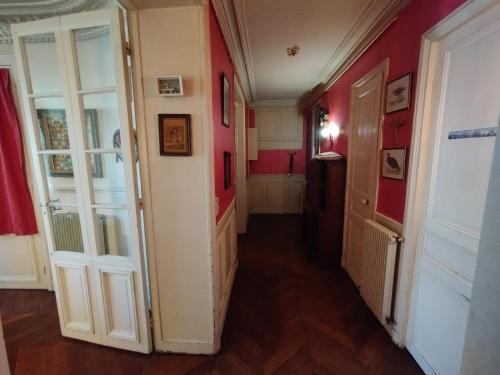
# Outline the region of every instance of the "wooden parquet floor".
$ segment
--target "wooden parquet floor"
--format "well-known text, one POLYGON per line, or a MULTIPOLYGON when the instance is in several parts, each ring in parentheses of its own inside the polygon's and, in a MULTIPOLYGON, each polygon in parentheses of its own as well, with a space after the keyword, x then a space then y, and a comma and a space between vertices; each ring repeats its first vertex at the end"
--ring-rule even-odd
POLYGON ((109 348, 65 338, 60 335, 54 294, 44 291, 0 291, 0 306, 11 369, 14 374, 72 374, 107 374, 232 375, 271 374, 278 375, 349 374, 400 375, 421 374, 420 370, 407 351, 396 347, 362 301, 356 288, 344 271, 333 269, 309 260, 302 242, 301 217, 292 215, 258 215, 251 218, 248 234, 239 237, 239 266, 223 335, 223 348, 216 356, 199 356, 164 354, 143 355, 109 348))

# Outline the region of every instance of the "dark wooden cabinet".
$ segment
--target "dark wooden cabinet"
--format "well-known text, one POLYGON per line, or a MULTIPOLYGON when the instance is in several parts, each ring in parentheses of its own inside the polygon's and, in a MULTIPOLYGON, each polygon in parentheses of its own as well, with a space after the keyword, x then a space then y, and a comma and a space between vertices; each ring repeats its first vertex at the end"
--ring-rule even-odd
POLYGON ((316 257, 322 261, 340 266, 342 247, 343 225, 345 192, 346 174, 346 159, 336 160, 314 160, 308 161, 306 172, 306 188, 304 208, 305 229, 304 227, 305 239, 312 256, 316 257))

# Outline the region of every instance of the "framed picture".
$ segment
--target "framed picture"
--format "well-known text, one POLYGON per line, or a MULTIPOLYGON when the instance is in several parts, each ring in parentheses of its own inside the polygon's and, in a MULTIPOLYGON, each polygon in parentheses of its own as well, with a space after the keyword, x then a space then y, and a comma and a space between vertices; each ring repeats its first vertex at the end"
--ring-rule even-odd
POLYGON ((159 136, 160 154, 164 156, 191 156, 191 131, 190 114, 158 114, 159 122, 159 136))
POLYGON ((382 150, 382 176, 386 178, 394 179, 399 180, 405 180, 406 153, 407 149, 405 148, 387 148, 382 150))
POLYGON ((157 77, 157 83, 158 95, 161 96, 173 97, 174 96, 183 96, 184 94, 183 89, 183 85, 182 76, 178 75, 171 75, 165 76, 157 77))
POLYGON ((231 153, 226 151, 225 150, 223 155, 224 161, 224 189, 227 190, 231 187, 231 153))
POLYGON ((221 112, 222 124, 227 127, 230 127, 230 85, 225 73, 221 73, 221 112))
POLYGON ((408 109, 410 105, 411 77, 411 73, 408 73, 392 81, 387 84, 386 94, 385 113, 387 114, 408 109))
MULTIPOLYGON (((70 144, 66 120, 66 112, 62 109, 37 109, 37 115, 39 122, 41 138, 41 142, 44 146, 46 150, 70 150, 70 144)), ((64 154, 48 155, 48 172, 51 177, 73 177, 73 169, 71 156, 64 154)), ((87 109, 85 112, 85 125, 87 140, 87 147, 90 149, 100 148, 100 141, 98 128, 97 113, 96 109, 87 109)), ((100 154, 92 154, 93 177, 102 178, 103 174, 102 158, 100 154)))

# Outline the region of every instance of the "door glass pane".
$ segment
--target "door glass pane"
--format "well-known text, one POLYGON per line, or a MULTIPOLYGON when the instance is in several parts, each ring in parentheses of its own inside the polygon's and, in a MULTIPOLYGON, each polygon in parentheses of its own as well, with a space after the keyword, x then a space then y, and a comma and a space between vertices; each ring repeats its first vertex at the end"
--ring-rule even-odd
POLYGON ((73 174, 73 165, 71 156, 68 154, 57 154, 51 155, 43 154, 41 158, 46 176, 48 189, 52 231, 53 235, 55 251, 63 251, 82 252, 84 251, 80 218, 77 205, 78 201, 73 174))
POLYGON ((95 210, 97 221, 98 250, 100 255, 114 255, 127 257, 131 253, 130 244, 131 246, 128 212, 126 209, 111 209, 97 208, 95 210))
POLYGON ((40 137, 40 150, 69 150, 70 148, 66 118, 66 114, 64 100, 62 97, 52 97, 48 98, 40 98, 34 100, 34 105, 36 112, 40 137))
POLYGON ((26 57, 29 73, 29 78, 33 94, 50 93, 58 93, 63 91, 63 87, 57 55, 55 39, 53 33, 40 34, 34 35, 23 38, 26 53, 26 57))
POLYGON ((126 204, 127 200, 125 182, 123 157, 121 153, 92 153, 87 156, 90 160, 93 172, 92 182, 94 194, 94 204, 126 204))
POLYGON ((50 207, 51 221, 54 244, 54 251, 67 251, 84 253, 84 249, 82 237, 80 218, 77 208, 71 207, 57 206, 55 205, 50 207))
POLYGON ((80 88, 84 90, 115 86, 115 76, 113 54, 113 47, 111 39, 110 25, 79 29, 73 31, 73 35, 75 42, 78 67, 80 82, 80 88))
POLYGON ((52 155, 42 155, 42 161, 45 171, 47 180, 48 190, 50 200, 62 205, 75 205, 78 203, 76 192, 73 171, 73 164, 71 155, 67 154, 54 154, 52 155))
POLYGON ((86 141, 86 149, 107 148, 119 148, 121 144, 120 137, 120 122, 118 114, 116 92, 83 95, 83 103, 85 114, 85 122, 87 138, 86 141))

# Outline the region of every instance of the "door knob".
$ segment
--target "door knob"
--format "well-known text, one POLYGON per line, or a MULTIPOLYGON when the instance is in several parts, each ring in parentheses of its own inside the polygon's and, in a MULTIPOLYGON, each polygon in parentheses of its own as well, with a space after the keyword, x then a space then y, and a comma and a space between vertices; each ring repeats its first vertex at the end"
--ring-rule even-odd
POLYGON ((368 205, 369 201, 365 198, 362 199, 362 204, 364 205, 368 205))

